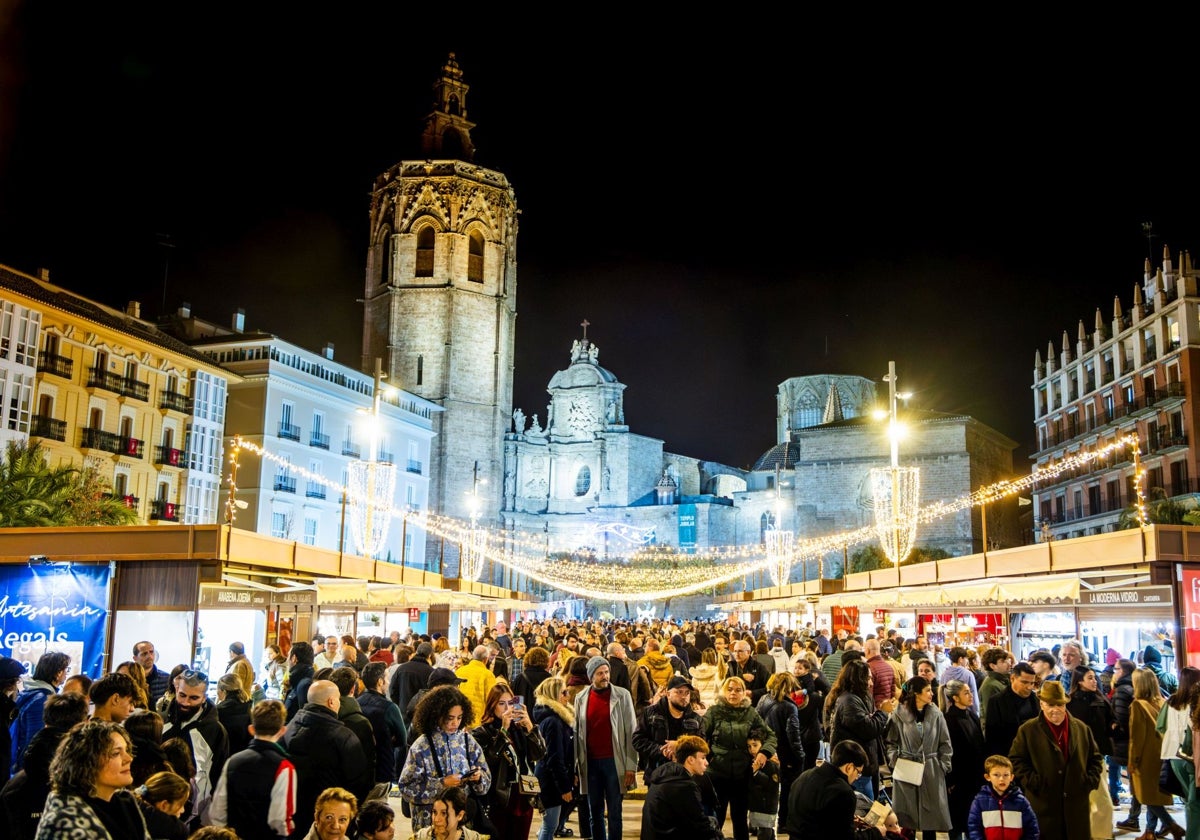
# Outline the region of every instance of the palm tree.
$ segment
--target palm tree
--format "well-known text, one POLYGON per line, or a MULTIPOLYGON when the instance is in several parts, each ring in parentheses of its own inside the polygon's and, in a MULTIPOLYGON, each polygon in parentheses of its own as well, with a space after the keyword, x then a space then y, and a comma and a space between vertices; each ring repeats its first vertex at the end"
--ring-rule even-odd
MULTIPOLYGON (((1167 496, 1166 491, 1160 487, 1155 487, 1150 490, 1150 498, 1145 504, 1145 512, 1147 523, 1152 524, 1168 524, 1172 525, 1189 524, 1185 519, 1189 512, 1182 504, 1167 496)), ((1136 505, 1130 505, 1122 513, 1118 521, 1117 530, 1135 528, 1139 525, 1136 505)))
POLYGON ((138 521, 137 513, 113 496, 111 486, 101 477, 95 464, 87 463, 80 467, 65 465, 50 468, 47 454, 39 441, 31 443, 10 441, 0 462, 0 527, 36 527, 134 524, 138 521))

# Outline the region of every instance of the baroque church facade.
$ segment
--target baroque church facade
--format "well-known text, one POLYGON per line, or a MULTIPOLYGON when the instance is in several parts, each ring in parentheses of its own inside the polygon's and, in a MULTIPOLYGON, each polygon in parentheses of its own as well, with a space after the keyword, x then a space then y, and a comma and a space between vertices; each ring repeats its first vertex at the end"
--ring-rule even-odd
MULTIPOLYGON (((644 543, 669 544, 685 551, 761 545, 766 527, 793 529, 798 540, 863 527, 873 516, 865 490, 871 468, 889 465, 889 447, 884 428, 867 417, 876 404, 875 383, 862 377, 826 375, 790 378, 779 385, 776 404, 776 443, 749 471, 666 451, 662 440, 636 434, 625 421, 625 386, 599 362, 599 348, 585 334, 571 346, 568 364, 547 383, 550 400, 545 416, 512 409, 516 301, 517 205, 513 188, 502 173, 475 165, 462 71, 451 54, 434 86, 434 107, 425 118, 421 160, 401 161, 377 178, 371 204, 371 241, 365 277, 363 367, 369 369, 379 357, 391 383, 435 404, 429 492, 430 511, 463 520, 477 513, 481 522, 510 534, 513 544, 543 544, 548 553, 593 550, 601 557, 628 554, 644 543)), ((902 463, 922 466, 921 502, 954 499, 1011 474, 1013 442, 968 416, 913 412, 911 437, 902 448, 902 463)), ((930 527, 916 542, 960 555, 978 549, 978 511, 930 527)))

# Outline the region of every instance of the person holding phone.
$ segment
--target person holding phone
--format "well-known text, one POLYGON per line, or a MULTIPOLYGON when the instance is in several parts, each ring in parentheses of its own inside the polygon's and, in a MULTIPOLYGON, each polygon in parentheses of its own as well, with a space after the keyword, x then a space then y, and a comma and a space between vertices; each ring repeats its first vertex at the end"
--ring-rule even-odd
POLYGON ((493 782, 488 793, 488 814, 495 829, 491 840, 528 840, 534 810, 533 796, 520 793, 520 776, 533 774, 536 763, 546 755, 546 742, 523 703, 506 683, 497 683, 486 697, 481 724, 471 732, 482 748, 493 782))

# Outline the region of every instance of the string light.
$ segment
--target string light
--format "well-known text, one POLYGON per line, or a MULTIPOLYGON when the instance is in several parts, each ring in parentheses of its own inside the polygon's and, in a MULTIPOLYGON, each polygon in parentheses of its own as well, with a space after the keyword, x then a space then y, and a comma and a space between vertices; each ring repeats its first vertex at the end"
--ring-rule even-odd
POLYGON ((874 508, 875 528, 882 547, 887 557, 893 564, 897 564, 906 557, 914 545, 918 522, 916 514, 919 501, 919 468, 913 467, 872 468, 870 475, 874 508))
MULTIPOLYGON (((781 545, 752 545, 713 547, 702 554, 684 555, 667 546, 644 546, 631 555, 611 554, 607 561, 547 556, 545 534, 525 533, 514 530, 494 531, 449 517, 396 507, 387 512, 437 537, 466 548, 462 553, 481 569, 488 560, 559 590, 605 601, 660 600, 712 588, 775 567, 772 579, 780 586, 787 578, 777 577, 785 557, 791 564, 841 551, 876 538, 875 525, 829 535, 793 541, 789 552, 781 545)), ((912 511, 913 523, 928 523, 962 511, 1019 494, 1106 457, 1124 447, 1133 447, 1140 521, 1145 524, 1145 499, 1142 490, 1143 471, 1137 458, 1138 438, 1128 434, 1098 449, 1076 453, 1048 465, 1039 466, 1028 476, 996 482, 950 502, 935 502, 912 511)), ((230 505, 234 494, 238 450, 246 450, 288 468, 311 481, 346 494, 348 498, 366 501, 361 493, 297 466, 240 437, 234 437, 231 456, 230 505)))
POLYGON ((353 460, 348 465, 347 497, 353 499, 350 508, 350 522, 352 536, 361 556, 371 557, 380 553, 385 544, 389 530, 396 480, 396 468, 394 464, 385 462, 353 460))

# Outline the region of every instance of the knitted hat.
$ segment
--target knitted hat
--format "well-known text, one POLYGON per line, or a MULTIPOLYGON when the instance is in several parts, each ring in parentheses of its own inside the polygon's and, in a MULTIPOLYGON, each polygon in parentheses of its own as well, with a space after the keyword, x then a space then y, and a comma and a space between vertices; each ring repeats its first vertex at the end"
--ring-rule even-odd
POLYGON ((1157 665, 1161 663, 1161 655, 1158 649, 1152 645, 1147 645, 1143 654, 1143 662, 1146 666, 1153 664, 1157 665))
POLYGON ((8 657, 0 656, 0 680, 14 679, 23 675, 27 672, 27 668, 21 661, 8 657))
POLYGON ((1112 648, 1108 648, 1105 658, 1106 665, 1115 665, 1121 657, 1119 652, 1112 648))
POLYGON ((601 667, 609 667, 609 662, 604 656, 595 656, 587 661, 586 668, 587 676, 589 680, 593 679, 596 671, 601 667))

